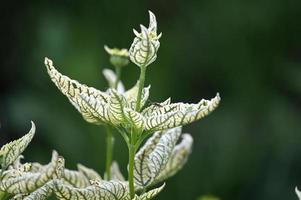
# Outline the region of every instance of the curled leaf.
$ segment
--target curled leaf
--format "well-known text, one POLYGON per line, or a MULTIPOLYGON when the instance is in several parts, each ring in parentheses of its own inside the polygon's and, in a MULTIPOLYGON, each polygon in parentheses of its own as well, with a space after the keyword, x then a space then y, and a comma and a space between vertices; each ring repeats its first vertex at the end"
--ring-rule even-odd
POLYGON ((6 168, 16 160, 18 159, 18 158, 26 148, 31 141, 34 136, 35 132, 35 125, 32 121, 31 124, 32 126, 29 132, 26 135, 19 139, 11 142, 1 147, 0 152, 0 162, 1 168, 5 169, 6 168))

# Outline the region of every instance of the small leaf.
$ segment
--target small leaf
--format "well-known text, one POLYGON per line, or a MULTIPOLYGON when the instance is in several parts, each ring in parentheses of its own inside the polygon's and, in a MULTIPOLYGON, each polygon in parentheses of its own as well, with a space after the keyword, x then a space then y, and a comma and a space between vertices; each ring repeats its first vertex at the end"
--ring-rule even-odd
POLYGON ((22 153, 26 148, 31 141, 34 136, 35 132, 35 125, 32 121, 31 124, 32 126, 30 131, 26 135, 19 139, 11 142, 1 147, 0 151, 1 163, 0 163, 2 168, 4 169, 6 168, 16 160, 22 153))
POLYGON ((180 170, 181 170, 186 163, 190 154, 192 149, 193 139, 189 134, 185 134, 181 137, 183 138, 180 144, 176 145, 164 169, 165 170, 162 170, 154 182, 154 184, 165 180, 170 177, 174 175, 180 170))
POLYGON ((141 33, 139 33, 135 30, 133 30, 136 37, 135 37, 133 42, 130 48, 129 53, 130 60, 138 66, 141 67, 145 67, 149 65, 156 60, 157 54, 157 52, 160 46, 160 44, 159 40, 161 36, 161 34, 157 35, 157 24, 155 16, 152 12, 149 12, 150 23, 149 24, 149 28, 144 27, 146 26, 140 25, 141 29, 141 33))

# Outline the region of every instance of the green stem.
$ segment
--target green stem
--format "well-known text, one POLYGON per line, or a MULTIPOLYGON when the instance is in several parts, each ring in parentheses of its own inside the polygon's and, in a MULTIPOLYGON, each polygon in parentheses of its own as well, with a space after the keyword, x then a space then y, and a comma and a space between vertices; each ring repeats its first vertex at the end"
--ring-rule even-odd
POLYGON ((117 66, 115 66, 116 80, 114 85, 114 89, 116 89, 117 91, 119 80, 120 82, 121 74, 121 67, 117 66))
POLYGON ((135 146, 134 144, 130 144, 129 147, 129 166, 128 177, 129 185, 130 197, 132 200, 135 196, 134 179, 134 161, 136 150, 135 146))
POLYGON ((146 68, 145 66, 141 66, 140 76, 139 81, 139 87, 137 97, 136 107, 135 110, 138 111, 140 110, 141 101, 142 91, 144 86, 145 78, 146 68))
POLYGON ((113 153, 114 139, 111 127, 107 126, 106 127, 107 136, 106 139, 106 174, 105 172, 106 176, 105 179, 107 180, 111 180, 111 166, 113 157, 113 153))

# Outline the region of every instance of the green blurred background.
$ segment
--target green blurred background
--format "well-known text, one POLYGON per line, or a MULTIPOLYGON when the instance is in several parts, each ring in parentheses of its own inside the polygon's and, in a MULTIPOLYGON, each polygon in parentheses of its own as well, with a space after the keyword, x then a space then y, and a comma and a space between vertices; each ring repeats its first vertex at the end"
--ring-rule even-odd
MULTIPOLYGON (((73 168, 79 162, 104 172, 105 154, 104 128, 86 123, 63 95, 57 89, 48 77, 43 62, 45 56, 50 57, 61 72, 81 82, 105 90, 107 85, 100 71, 105 67, 110 67, 107 54, 103 50, 104 44, 114 47, 129 47, 133 38, 132 28, 139 29, 139 24, 148 24, 148 8, 157 15, 159 29, 163 34, 157 60, 149 68, 146 82, 152 84, 151 101, 160 101, 172 96, 173 101, 196 102, 203 98, 212 98, 216 92, 221 92, 222 102, 220 106, 212 115, 198 122, 185 127, 184 131, 192 134, 195 140, 194 149, 188 163, 180 173, 168 181, 165 189, 157 199, 194 200, 201 195, 213 194, 224 200, 278 200, 296 199, 293 188, 301 183, 301 0, 291 0, 205 0, 127 1, 107 0, 99 1, 59 0, 2 1, 1 18, 0 115, 0 135, 1 145, 26 133, 30 127, 30 119, 37 124, 36 136, 25 154, 27 161, 36 160, 45 163, 50 160, 52 148, 58 150, 66 159, 67 168, 73 168)), ((126 173, 127 152, 125 144, 118 135, 116 143, 115 157, 122 166, 122 171, 126 173)), ((131 63, 123 72, 124 83, 128 87, 134 84, 139 74, 138 68, 131 63)))

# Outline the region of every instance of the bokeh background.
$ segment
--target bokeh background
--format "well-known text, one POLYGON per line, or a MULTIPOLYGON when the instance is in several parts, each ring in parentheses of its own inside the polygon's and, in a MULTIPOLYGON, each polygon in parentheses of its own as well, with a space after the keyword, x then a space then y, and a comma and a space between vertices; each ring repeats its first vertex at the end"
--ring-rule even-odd
MULTIPOLYGON (((173 101, 196 102, 202 98, 210 98, 220 91, 222 98, 222 104, 212 115, 198 122, 185 127, 184 131, 192 134, 195 140, 194 149, 188 163, 180 173, 168 181, 165 189, 157 199, 194 200, 204 194, 214 194, 224 200, 280 200, 296 199, 293 188, 301 183, 301 0, 227 0, 188 0, 144 1, 138 0, 128 1, 106 0, 101 1, 57 0, 32 0, 28 1, 7 1, 2 3, 1 16, 0 117, 0 140, 2 144, 26 134, 30 127, 30 119, 37 124, 36 136, 25 154, 27 161, 49 162, 53 148, 66 158, 67 168, 74 168, 78 162, 94 168, 100 172, 104 172, 105 147, 104 128, 86 123, 68 101, 57 89, 47 75, 43 62, 45 56, 51 57, 61 72, 83 83, 105 90, 107 86, 101 72, 103 68, 110 67, 108 55, 103 50, 104 44, 114 47, 129 47, 133 38, 132 28, 139 29, 139 23, 148 24, 148 9, 152 10, 157 16, 159 28, 163 35, 157 61, 149 67, 146 82, 152 85, 151 100, 157 102, 172 96, 173 101)), ((124 143, 119 135, 116 142, 115 157, 122 166, 122 172, 126 173, 127 151, 124 143)), ((139 74, 138 68, 131 63, 123 72, 122 78, 127 88, 134 84, 139 74)))

